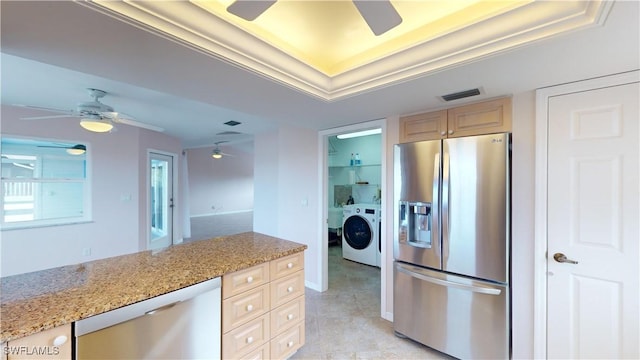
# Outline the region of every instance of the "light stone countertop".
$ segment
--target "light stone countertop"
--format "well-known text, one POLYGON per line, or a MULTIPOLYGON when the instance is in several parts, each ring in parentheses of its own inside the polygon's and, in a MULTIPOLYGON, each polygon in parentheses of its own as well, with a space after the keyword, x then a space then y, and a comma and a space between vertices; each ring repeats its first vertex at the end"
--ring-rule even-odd
POLYGON ((179 244, 157 251, 147 251, 23 274, 0 278, 1 289, 0 298, 0 343, 36 333, 43 330, 66 324, 173 291, 245 268, 303 251, 308 247, 305 245, 253 232, 239 234, 179 244))

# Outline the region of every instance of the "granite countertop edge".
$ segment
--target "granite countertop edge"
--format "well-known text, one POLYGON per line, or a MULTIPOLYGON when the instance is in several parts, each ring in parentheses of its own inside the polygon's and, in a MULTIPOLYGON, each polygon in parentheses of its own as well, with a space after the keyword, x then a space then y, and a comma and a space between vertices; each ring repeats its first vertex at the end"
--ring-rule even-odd
POLYGON ((6 342, 80 320, 218 277, 259 264, 304 251, 306 245, 254 232, 248 232, 179 244, 156 251, 145 251, 29 273, 0 278, 1 291, 0 296, 0 343, 6 342))

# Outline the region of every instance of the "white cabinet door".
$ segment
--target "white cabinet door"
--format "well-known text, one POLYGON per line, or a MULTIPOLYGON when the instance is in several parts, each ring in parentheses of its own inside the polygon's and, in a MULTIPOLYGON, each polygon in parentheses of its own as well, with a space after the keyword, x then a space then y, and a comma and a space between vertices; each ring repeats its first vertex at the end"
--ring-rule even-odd
POLYGON ((580 358, 639 358, 639 237, 639 167, 640 163, 639 86, 637 82, 613 87, 606 87, 551 97, 548 104, 548 162, 547 313, 547 358, 575 359, 580 358), (568 260, 563 261, 560 254, 564 254, 568 260))

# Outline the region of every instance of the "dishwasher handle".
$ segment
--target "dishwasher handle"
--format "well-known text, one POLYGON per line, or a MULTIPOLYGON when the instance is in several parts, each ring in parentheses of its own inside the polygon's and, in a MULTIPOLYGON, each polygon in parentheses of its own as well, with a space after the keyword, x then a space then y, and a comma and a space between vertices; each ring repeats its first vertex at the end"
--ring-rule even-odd
POLYGON ((501 291, 500 289, 492 288, 488 287, 463 284, 446 280, 436 278, 424 275, 407 269, 401 265, 397 266, 397 270, 405 274, 418 279, 442 286, 464 290, 483 294, 492 295, 500 295, 501 291))
POLYGON ((167 310, 174 307, 176 305, 182 301, 176 301, 176 302, 166 305, 162 306, 152 310, 145 312, 145 315, 153 315, 159 312, 167 310))

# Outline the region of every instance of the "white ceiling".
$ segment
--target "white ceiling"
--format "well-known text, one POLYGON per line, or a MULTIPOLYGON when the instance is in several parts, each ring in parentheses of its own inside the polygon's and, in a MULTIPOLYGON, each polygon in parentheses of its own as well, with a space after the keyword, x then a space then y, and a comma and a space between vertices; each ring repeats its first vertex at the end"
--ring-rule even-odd
POLYGON ((541 87, 640 68, 640 7, 637 1, 615 2, 604 25, 560 36, 464 64, 447 68, 439 72, 332 102, 323 101, 228 63, 72 2, 21 2, 1 1, 0 5, 1 19, 1 57, 2 105, 22 104, 71 109, 79 102, 89 100, 85 88, 94 87, 110 93, 102 100, 117 110, 134 116, 136 120, 165 128, 167 133, 181 139, 185 148, 210 145, 216 141, 234 139, 214 135, 222 131, 235 130, 251 135, 271 130, 283 124, 321 130, 385 117, 456 105, 442 103, 437 96, 481 86, 485 93, 468 101, 529 91, 541 87), (232 128, 222 124, 229 120, 241 121, 242 125, 232 128))

